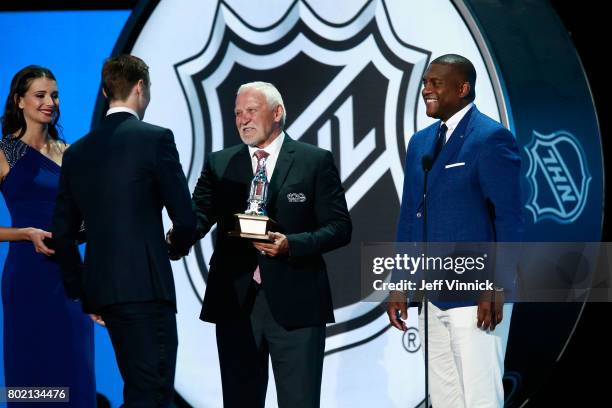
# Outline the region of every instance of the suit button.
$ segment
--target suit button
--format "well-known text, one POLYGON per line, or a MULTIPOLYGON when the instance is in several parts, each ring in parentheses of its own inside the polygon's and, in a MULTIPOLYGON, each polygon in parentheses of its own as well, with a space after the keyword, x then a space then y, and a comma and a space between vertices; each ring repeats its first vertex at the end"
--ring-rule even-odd
POLYGON ((418 217, 416 218, 421 218, 422 214, 421 212, 417 212, 416 216, 418 217))

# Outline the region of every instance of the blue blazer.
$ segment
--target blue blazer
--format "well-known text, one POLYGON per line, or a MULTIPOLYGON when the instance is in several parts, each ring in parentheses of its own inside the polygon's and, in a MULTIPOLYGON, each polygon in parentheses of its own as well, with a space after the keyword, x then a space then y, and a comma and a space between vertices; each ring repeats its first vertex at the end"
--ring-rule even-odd
MULTIPOLYGON (((478 111, 474 105, 459 123, 433 165, 428 175, 427 198, 428 242, 516 242, 521 240, 523 227, 520 186, 520 158, 517 144, 513 134, 499 123, 478 111)), ((423 198, 424 176, 421 162, 423 155, 432 154, 435 141, 441 122, 439 121, 413 135, 409 143, 406 159, 403 192, 397 235, 397 242, 423 242, 423 198)), ((511 272, 495 273, 495 285, 513 291, 516 285, 515 270, 511 272)))

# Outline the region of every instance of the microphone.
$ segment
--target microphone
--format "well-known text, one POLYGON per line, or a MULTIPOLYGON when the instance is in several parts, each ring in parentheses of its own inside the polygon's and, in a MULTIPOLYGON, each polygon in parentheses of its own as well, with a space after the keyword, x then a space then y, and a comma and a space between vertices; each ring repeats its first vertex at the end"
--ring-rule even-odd
MULTIPOLYGON (((423 199, 423 241, 425 245, 425 256, 427 256, 428 248, 428 234, 427 227, 428 223, 427 214, 427 192, 428 174, 433 165, 434 159, 431 154, 427 154, 422 157, 421 163, 424 174, 423 199)), ((429 354, 428 323, 428 306, 427 291, 423 291, 422 298, 419 303, 422 306, 424 306, 424 340, 425 345, 424 349, 425 365, 425 407, 429 407, 429 383, 428 366, 429 354)))
POLYGON ((423 156, 421 162, 423 171, 426 173, 430 171, 433 165, 433 157, 431 154, 427 154, 423 156))

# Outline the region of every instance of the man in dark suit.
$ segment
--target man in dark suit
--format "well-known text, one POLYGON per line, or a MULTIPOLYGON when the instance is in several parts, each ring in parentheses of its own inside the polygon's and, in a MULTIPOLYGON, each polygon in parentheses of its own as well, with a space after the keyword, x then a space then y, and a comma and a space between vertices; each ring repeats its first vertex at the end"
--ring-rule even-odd
POLYGON ((269 83, 255 82, 241 86, 236 97, 235 120, 243 144, 210 154, 193 194, 198 220, 198 234, 201 238, 217 223, 216 247, 210 262, 210 272, 201 315, 201 320, 216 323, 217 344, 220 361, 225 408, 264 407, 268 376, 268 357, 272 357, 279 407, 319 407, 325 337, 325 324, 334 321, 332 301, 326 268, 322 254, 350 243, 352 227, 343 191, 331 152, 293 140, 283 130, 286 114, 281 96, 276 88, 269 83), (245 212, 252 177, 260 165, 264 165, 270 182, 267 206, 268 215, 278 223, 279 231, 270 234, 271 242, 252 242, 246 239, 227 236, 235 224, 234 214, 245 212))
MULTIPOLYGON (((440 120, 430 126, 414 134, 410 140, 406 157, 404 185, 397 239, 404 242, 424 242, 424 174, 422 158, 431 154, 434 161, 427 180, 427 237, 430 242, 520 242, 523 227, 520 187, 520 157, 514 136, 499 123, 479 112, 474 105, 476 72, 471 62, 462 56, 451 54, 434 59, 424 73, 422 95, 426 105, 426 115, 440 120)), ((504 357, 512 305, 504 304, 505 294, 515 291, 515 271, 501 269, 498 263, 494 274, 495 291, 483 293, 479 301, 450 302, 436 301, 428 302, 429 320, 428 340, 430 348, 429 373, 431 399, 434 407, 502 407, 504 402, 503 385, 504 357)), ((407 329, 404 321, 407 317, 406 294, 395 292, 391 296, 387 311, 391 324, 402 331, 407 329)))
POLYGON ((103 91, 111 106, 99 127, 72 145, 65 153, 53 223, 57 259, 62 266, 67 294, 82 301, 84 311, 95 314, 95 320, 107 326, 124 384, 124 402, 126 407, 167 407, 172 401, 177 344, 175 290, 162 223, 162 208, 166 208, 173 223, 173 250, 185 251, 193 240, 196 224, 188 189, 171 130, 141 122, 150 99, 150 83, 147 65, 137 57, 124 55, 107 59, 102 72, 103 91), (82 222, 86 225, 87 246, 83 265, 75 242, 82 222))

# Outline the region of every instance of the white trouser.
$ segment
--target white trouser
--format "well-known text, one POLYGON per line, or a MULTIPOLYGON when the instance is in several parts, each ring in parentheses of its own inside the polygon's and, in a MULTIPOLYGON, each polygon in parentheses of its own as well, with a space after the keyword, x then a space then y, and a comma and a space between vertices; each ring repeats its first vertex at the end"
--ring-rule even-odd
MULTIPOLYGON (((428 324, 429 340, 429 394, 434 408, 493 408, 504 407, 504 393, 502 381, 504 370, 504 361, 513 304, 504 304, 502 322, 492 331, 485 331, 477 327, 477 306, 460 307, 442 310, 429 302, 428 324)), ((424 310, 419 317, 419 332, 424 334, 424 310)), ((421 344, 425 344, 423 338, 421 344)))

